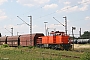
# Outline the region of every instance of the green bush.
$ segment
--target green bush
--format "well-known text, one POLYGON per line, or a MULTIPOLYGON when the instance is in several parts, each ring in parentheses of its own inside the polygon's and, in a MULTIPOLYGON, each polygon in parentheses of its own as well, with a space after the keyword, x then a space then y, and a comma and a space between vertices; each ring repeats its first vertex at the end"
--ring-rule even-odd
POLYGON ((2 46, 3 45, 0 45, 0 49, 2 46))
POLYGON ((86 52, 84 57, 81 58, 81 60, 90 60, 90 52, 86 52))
POLYGON ((22 48, 24 47, 19 45, 18 48, 22 48))
POLYGON ((5 48, 8 47, 10 46, 7 44, 4 44, 1 46, 5 48))
POLYGON ((32 46, 28 46, 29 49, 32 49, 34 47, 32 46))

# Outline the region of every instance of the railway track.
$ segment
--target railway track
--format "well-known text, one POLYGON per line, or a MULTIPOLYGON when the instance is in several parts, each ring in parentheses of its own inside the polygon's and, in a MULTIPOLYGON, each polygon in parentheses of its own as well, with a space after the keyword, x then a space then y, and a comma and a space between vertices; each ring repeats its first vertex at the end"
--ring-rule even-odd
POLYGON ((49 55, 58 56, 69 58, 75 58, 80 59, 80 57, 78 56, 72 56, 63 54, 59 55, 61 54, 49 53, 42 52, 41 54, 49 55))

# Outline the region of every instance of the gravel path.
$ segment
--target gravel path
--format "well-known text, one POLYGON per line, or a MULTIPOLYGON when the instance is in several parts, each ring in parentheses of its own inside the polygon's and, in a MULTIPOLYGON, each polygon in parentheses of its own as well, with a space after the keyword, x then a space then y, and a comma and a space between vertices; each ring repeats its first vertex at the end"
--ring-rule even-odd
POLYGON ((90 48, 90 44, 74 44, 74 48, 90 48))

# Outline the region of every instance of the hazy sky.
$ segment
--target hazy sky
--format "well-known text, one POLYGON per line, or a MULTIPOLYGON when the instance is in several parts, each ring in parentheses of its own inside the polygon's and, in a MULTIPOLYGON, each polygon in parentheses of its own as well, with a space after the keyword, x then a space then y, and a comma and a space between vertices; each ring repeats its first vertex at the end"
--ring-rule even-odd
POLYGON ((75 34, 79 34, 79 29, 82 28, 82 35, 84 31, 90 31, 90 0, 0 0, 0 31, 4 37, 4 35, 11 35, 11 29, 13 26, 14 34, 15 36, 16 34, 17 36, 17 32, 19 32, 18 34, 25 34, 29 33, 30 29, 29 31, 29 26, 23 23, 17 16, 18 16, 28 23, 29 25, 30 21, 30 18, 27 16, 32 16, 33 32, 34 33, 39 33, 37 32, 44 33, 45 33, 45 26, 44 22, 46 21, 49 22, 45 25, 49 28, 49 33, 50 31, 55 29, 61 31, 65 31, 64 27, 52 18, 54 17, 60 22, 63 24, 65 24, 65 19, 62 17, 66 16, 67 18, 68 23, 67 21, 68 29, 67 27, 68 33, 69 34, 71 34, 71 29, 72 31, 71 27, 73 26, 77 28, 76 29, 74 32, 75 34), (18 24, 20 25, 17 25, 18 24), (58 24, 60 25, 57 25, 58 24))

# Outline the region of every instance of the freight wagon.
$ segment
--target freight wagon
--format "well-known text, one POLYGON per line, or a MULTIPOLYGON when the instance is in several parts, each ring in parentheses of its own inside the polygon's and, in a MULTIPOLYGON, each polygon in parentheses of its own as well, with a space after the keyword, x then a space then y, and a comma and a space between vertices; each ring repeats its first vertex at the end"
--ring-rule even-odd
POLYGON ((69 36, 67 35, 63 32, 55 31, 57 32, 52 31, 49 36, 44 36, 44 34, 42 33, 37 33, 30 35, 32 34, 27 34, 16 36, 10 36, 0 37, 0 45, 4 44, 8 44, 10 46, 36 46, 42 48, 47 48, 56 49, 69 50, 73 47, 72 46, 69 42, 69 36), (32 39, 30 39, 31 37, 32 35, 32 39))
POLYGON ((34 33, 36 34, 32 34, 32 39, 31 41, 30 36, 31 34, 27 34, 16 36, 8 36, 0 37, 0 45, 4 44, 8 44, 10 46, 15 47, 20 45, 21 46, 36 46, 37 45, 37 41, 36 41, 38 37, 44 36, 44 34, 42 33, 34 33))
POLYGON ((0 45, 7 44, 7 36, 2 36, 4 37, 0 37, 0 45))

